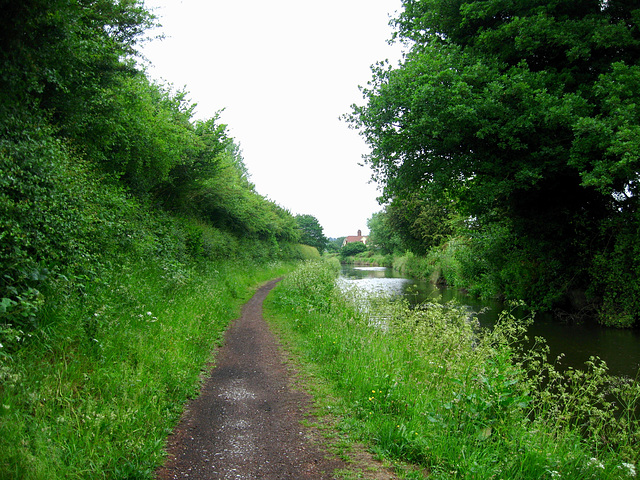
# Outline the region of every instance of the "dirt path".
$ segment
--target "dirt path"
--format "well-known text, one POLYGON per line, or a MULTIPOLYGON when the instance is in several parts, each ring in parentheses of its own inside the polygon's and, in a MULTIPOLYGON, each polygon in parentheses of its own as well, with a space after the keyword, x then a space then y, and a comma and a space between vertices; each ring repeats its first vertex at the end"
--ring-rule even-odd
POLYGON ((177 429, 170 438, 168 448, 169 458, 166 466, 158 471, 158 480, 193 478, 203 479, 331 479, 335 469, 347 467, 340 459, 331 458, 308 440, 300 423, 310 399, 306 394, 289 389, 288 372, 280 353, 277 342, 262 317, 262 303, 268 293, 276 284, 276 280, 264 285, 245 306, 241 318, 235 321, 227 332, 225 344, 218 353, 215 367, 203 386, 200 396, 190 404, 177 429))

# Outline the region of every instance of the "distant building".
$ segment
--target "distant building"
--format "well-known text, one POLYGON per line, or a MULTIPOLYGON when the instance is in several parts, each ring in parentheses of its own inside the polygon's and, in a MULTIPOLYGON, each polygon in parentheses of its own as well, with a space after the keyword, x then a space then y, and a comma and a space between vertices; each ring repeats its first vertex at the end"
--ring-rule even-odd
POLYGON ((360 242, 366 245, 368 240, 368 236, 363 236, 361 230, 357 230, 357 235, 353 236, 347 236, 344 240, 342 245, 343 247, 349 243, 353 243, 360 242))

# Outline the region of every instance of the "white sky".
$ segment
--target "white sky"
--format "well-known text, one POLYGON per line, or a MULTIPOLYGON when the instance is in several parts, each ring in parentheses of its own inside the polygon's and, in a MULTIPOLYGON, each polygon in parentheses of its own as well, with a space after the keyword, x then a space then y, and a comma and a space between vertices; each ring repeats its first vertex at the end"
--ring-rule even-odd
POLYGON ((375 184, 370 183, 370 169, 358 165, 367 148, 362 138, 337 117, 349 112, 351 103, 364 103, 358 87, 371 79, 370 65, 387 58, 395 65, 400 57, 400 47, 386 44, 392 33, 388 17, 401 9, 401 0, 146 0, 145 4, 159 16, 166 39, 145 44, 142 52, 152 64, 149 73, 153 78, 165 80, 178 89, 186 88, 192 102, 197 103, 196 118, 209 118, 224 107, 221 118, 241 148, 245 162, 257 191, 295 214, 309 214, 317 217, 327 237, 355 235, 358 229, 367 232, 366 220, 381 208, 375 200, 379 193, 375 184))

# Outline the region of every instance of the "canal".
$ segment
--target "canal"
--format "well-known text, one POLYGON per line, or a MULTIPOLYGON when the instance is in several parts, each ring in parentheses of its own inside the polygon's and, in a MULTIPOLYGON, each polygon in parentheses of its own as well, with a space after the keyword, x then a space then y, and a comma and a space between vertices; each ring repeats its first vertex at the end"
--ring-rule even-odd
MULTIPOLYGON (((579 325, 570 325, 553 320, 551 316, 538 314, 528 333, 531 338, 537 336, 545 339, 550 348, 550 360, 563 353, 562 366, 584 369, 584 363, 592 356, 597 356, 606 361, 611 374, 637 378, 640 367, 640 331, 606 328, 596 324, 586 323, 579 325)), ((444 303, 454 300, 476 312, 481 325, 487 327, 492 327, 504 307, 500 302, 479 300, 463 293, 457 289, 435 286, 424 280, 417 280, 403 277, 391 268, 377 267, 363 267, 344 265, 341 276, 343 281, 352 284, 365 291, 405 297, 411 304, 427 302, 439 302, 444 303)))

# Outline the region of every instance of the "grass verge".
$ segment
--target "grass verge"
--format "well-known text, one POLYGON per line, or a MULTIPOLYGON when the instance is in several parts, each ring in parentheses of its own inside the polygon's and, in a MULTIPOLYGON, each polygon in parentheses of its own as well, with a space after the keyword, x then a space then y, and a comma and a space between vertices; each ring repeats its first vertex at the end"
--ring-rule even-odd
POLYGON ((581 371, 558 372, 540 340, 533 349, 523 350, 526 327, 507 313, 493 330, 482 330, 465 309, 455 305, 428 305, 410 310, 404 303, 377 299, 363 299, 356 291, 339 291, 334 285, 336 268, 318 262, 305 264, 280 283, 266 301, 267 317, 302 363, 329 393, 319 402, 324 410, 337 412, 338 428, 344 437, 367 444, 379 457, 420 467, 401 474, 407 478, 458 479, 623 479, 636 477, 636 466, 640 458, 640 423, 637 415, 640 396, 639 382, 609 377, 604 364, 595 358, 581 371))
POLYGON ((152 479, 157 466, 163 461, 164 442, 178 420, 186 401, 198 393, 202 369, 212 360, 212 354, 230 320, 238 316, 241 307, 260 283, 285 273, 291 268, 283 263, 260 265, 247 261, 243 263, 203 263, 193 268, 147 264, 125 267, 105 284, 88 288, 84 302, 58 302, 43 313, 42 328, 30 339, 14 339, 22 345, 12 355, 0 357, 0 480, 108 479, 152 479))

